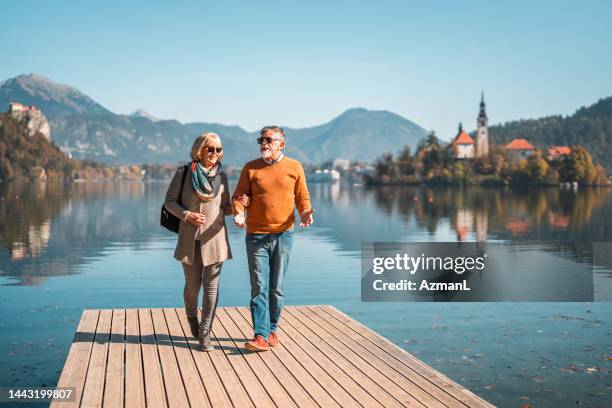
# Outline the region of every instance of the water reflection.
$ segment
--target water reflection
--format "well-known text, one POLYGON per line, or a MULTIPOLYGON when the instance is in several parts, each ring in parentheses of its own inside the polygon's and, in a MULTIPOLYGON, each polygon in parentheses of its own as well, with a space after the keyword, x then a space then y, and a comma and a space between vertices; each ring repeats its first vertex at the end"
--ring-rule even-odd
MULTIPOLYGON (((432 238, 446 232, 448 240, 455 241, 474 240, 478 241, 495 240, 522 240, 609 241, 612 236, 610 221, 612 213, 612 206, 609 189, 585 189, 577 191, 563 190, 555 188, 528 190, 489 189, 480 187, 458 188, 398 187, 387 186, 371 189, 346 188, 332 193, 326 190, 338 187, 315 185, 313 191, 314 202, 325 209, 325 213, 318 212, 320 223, 340 231, 346 230, 338 224, 355 224, 359 226, 356 231, 360 238, 370 241, 384 240, 393 241, 405 238, 422 238, 424 232, 432 238), (395 221, 389 225, 388 219, 395 221)), ((341 232, 333 235, 342 241, 350 242, 348 235, 341 232)))
POLYGON ((136 247, 149 240, 153 235, 161 233, 153 221, 159 209, 159 190, 143 183, 66 183, 58 182, 36 183, 11 182, 0 184, 0 242, 2 249, 0 256, 0 274, 15 278, 15 284, 26 285, 40 284, 48 276, 72 274, 82 264, 93 257, 99 256, 104 249, 113 243, 125 243, 136 247))
MULTIPOLYGON (((513 242, 534 241, 556 242, 583 241, 612 241, 612 203, 610 189, 585 189, 574 191, 551 188, 520 191, 474 187, 461 188, 397 187, 386 186, 370 189, 337 184, 312 184, 310 188, 316 217, 316 224, 309 233, 326 238, 336 245, 338 254, 360 251, 362 241, 474 241, 501 240, 513 242)), ((111 245, 129 246, 136 249, 152 240, 172 236, 158 226, 159 209, 167 183, 116 182, 80 183, 27 183, 0 183, 0 274, 12 278, 15 285, 37 285, 50 276, 76 273, 83 264, 101 255, 111 245)), ((230 226, 230 240, 240 239, 241 233, 230 226)), ((563 252, 565 248, 555 247, 555 251, 563 252)))

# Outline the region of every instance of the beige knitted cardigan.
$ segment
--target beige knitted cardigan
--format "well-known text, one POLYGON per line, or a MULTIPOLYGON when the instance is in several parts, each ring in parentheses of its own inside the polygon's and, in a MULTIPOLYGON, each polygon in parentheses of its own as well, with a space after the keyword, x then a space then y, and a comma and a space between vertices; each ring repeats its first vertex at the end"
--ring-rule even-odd
POLYGON ((177 170, 168 188, 164 203, 169 212, 178 217, 181 221, 179 226, 178 239, 174 257, 183 263, 192 265, 195 252, 195 241, 200 240, 201 244, 202 258, 204 266, 224 261, 232 258, 224 216, 232 214, 227 176, 224 172, 220 172, 221 182, 219 192, 211 201, 203 202, 197 196, 191 184, 190 174, 186 174, 185 180, 180 197, 180 205, 178 198, 181 191, 181 181, 184 167, 180 166, 177 170), (206 222, 199 229, 186 221, 183 212, 187 210, 193 212, 198 212, 206 216, 206 222))

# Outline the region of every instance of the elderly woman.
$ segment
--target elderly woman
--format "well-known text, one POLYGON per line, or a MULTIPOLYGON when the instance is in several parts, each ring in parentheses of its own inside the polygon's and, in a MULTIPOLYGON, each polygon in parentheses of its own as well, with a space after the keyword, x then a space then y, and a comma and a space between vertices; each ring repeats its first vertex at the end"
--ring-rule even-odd
POLYGON ((186 313, 192 334, 198 339, 203 351, 213 351, 210 335, 218 299, 218 291, 221 268, 224 261, 232 258, 224 217, 232 214, 227 176, 223 171, 220 163, 223 153, 220 137, 214 133, 204 133, 195 139, 190 154, 192 161, 188 166, 181 166, 176 172, 167 191, 164 204, 168 211, 176 216, 181 220, 179 228, 177 244, 174 257, 181 262, 184 272, 185 284, 183 293, 186 313), (202 314, 200 323, 197 311, 200 287, 203 287, 202 314))

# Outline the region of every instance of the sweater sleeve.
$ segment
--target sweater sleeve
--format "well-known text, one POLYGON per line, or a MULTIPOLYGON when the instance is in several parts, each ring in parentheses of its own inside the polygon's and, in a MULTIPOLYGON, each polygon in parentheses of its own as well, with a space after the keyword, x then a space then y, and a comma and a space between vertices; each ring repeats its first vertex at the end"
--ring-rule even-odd
POLYGON ((245 194, 251 196, 249 176, 249 171, 246 165, 242 170, 239 180, 237 184, 234 192, 232 196, 232 209, 234 214, 240 213, 244 213, 245 208, 237 199, 238 196, 245 194))
POLYGON ((307 188, 306 179, 303 167, 299 162, 298 165, 298 177, 296 181, 294 189, 295 201, 296 206, 300 214, 307 210, 311 209, 311 205, 309 192, 307 188))

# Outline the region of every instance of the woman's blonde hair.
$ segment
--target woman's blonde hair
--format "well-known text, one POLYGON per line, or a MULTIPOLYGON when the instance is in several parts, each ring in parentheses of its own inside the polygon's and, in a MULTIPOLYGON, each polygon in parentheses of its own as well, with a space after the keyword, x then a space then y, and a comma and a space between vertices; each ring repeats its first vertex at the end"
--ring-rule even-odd
MULTIPOLYGON (((199 155, 203 147, 207 145, 208 141, 212 139, 216 139, 221 144, 221 139, 219 135, 211 132, 207 132, 202 134, 195 139, 192 146, 190 154, 191 159, 195 161, 200 161, 201 159, 199 155)), ((223 155, 223 152, 221 152, 218 157, 218 161, 220 161, 223 155)))

